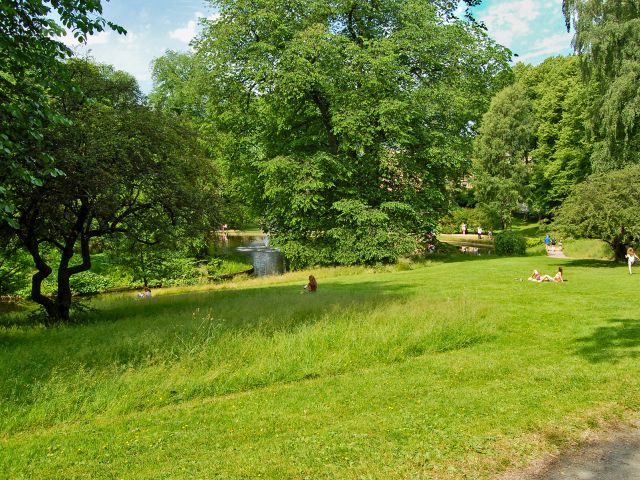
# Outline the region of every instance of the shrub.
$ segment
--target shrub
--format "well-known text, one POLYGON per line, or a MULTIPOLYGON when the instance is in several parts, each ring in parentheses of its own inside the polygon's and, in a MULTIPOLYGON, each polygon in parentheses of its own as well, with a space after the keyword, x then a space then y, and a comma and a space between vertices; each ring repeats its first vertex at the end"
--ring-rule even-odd
POLYGON ((20 293, 22 291, 29 291, 30 283, 30 274, 31 266, 30 257, 20 250, 3 251, 0 255, 0 295, 11 295, 20 293))
POLYGON ((513 231, 507 230, 496 235, 494 240, 495 248, 496 255, 524 255, 527 247, 526 239, 522 236, 513 231))
POLYGON ((113 285, 109 278, 89 271, 85 271, 75 275, 70 278, 70 285, 73 292, 81 294, 88 294, 102 292, 109 288, 113 287, 113 285))

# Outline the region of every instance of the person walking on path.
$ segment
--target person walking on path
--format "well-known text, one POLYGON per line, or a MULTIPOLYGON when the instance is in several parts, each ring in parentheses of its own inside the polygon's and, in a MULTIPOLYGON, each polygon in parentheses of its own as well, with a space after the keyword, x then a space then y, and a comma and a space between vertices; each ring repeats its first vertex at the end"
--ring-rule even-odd
POLYGON ((628 263, 629 274, 631 275, 632 273, 632 265, 634 264, 636 260, 640 260, 636 253, 632 247, 629 247, 627 251, 627 255, 626 256, 628 263))
POLYGON ((481 240, 482 238, 482 227, 480 226, 477 227, 477 231, 478 239, 481 240))
POLYGON ((550 235, 549 236, 548 232, 544 238, 544 242, 546 251, 549 252, 549 249, 552 241, 550 235))

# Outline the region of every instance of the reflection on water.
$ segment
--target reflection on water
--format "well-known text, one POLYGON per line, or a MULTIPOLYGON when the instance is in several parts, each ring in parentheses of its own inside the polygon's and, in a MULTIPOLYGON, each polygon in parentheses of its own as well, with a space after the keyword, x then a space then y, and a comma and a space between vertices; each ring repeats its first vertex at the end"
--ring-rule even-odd
POLYGON ((493 245, 479 244, 460 242, 443 242, 441 243, 447 246, 449 250, 455 249, 457 252, 469 255, 480 256, 487 256, 494 255, 495 250, 493 245))
POLYGON ((24 304, 12 301, 0 301, 0 314, 14 312, 23 311, 27 309, 27 308, 24 304))
POLYGON ((267 235, 249 236, 222 234, 216 247, 216 253, 226 255, 237 252, 248 257, 254 269, 254 274, 258 276, 281 274, 286 271, 285 259, 280 250, 269 246, 269 238, 267 235))

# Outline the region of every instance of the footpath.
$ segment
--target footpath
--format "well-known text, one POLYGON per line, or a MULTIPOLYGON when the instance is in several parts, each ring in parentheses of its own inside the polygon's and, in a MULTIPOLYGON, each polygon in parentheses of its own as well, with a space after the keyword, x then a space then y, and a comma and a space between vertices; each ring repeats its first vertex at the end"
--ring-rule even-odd
POLYGON ((551 246, 547 248, 547 256, 553 257, 556 258, 567 258, 564 254, 561 246, 551 246))
POLYGON ((626 429, 600 434, 580 448, 533 466, 523 472, 513 472, 501 478, 502 480, 640 480, 640 429, 637 425, 626 429))

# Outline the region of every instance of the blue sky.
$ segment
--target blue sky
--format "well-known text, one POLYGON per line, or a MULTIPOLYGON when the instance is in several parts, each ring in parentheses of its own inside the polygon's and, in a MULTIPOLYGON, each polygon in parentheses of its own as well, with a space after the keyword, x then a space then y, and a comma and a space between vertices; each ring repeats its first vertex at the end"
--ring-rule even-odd
MULTIPOLYGON (((150 64, 153 59, 161 55, 168 49, 187 51, 189 42, 198 30, 198 17, 215 17, 215 12, 206 0, 111 0, 103 3, 104 17, 125 27, 128 32, 125 37, 112 32, 102 32, 90 38, 86 46, 77 47, 77 53, 81 55, 88 53, 97 61, 114 65, 118 69, 129 72, 137 78, 144 92, 149 92, 152 87, 150 64)), ((474 15, 486 24, 490 35, 518 55, 515 60, 536 64, 550 56, 570 53, 571 35, 566 32, 561 8, 562 0, 484 0, 480 6, 473 9, 474 15)), ((76 45, 71 37, 64 39, 71 46, 76 45)))

